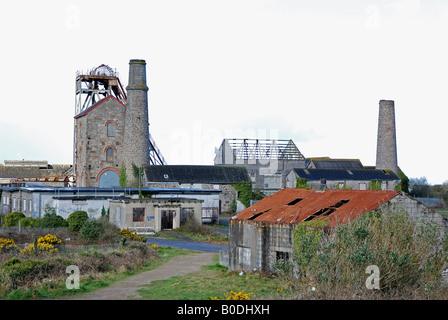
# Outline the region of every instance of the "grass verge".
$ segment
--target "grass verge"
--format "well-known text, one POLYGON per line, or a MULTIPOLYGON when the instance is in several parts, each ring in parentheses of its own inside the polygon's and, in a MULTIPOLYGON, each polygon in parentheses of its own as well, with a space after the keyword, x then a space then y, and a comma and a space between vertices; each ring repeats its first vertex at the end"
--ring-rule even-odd
POLYGON ((161 280, 153 281, 143 289, 137 290, 144 300, 208 300, 212 298, 226 299, 226 294, 230 294, 231 291, 239 292, 244 290, 244 293, 251 294, 249 299, 287 299, 288 291, 281 287, 277 278, 269 275, 257 273, 248 273, 228 272, 226 267, 221 266, 217 261, 219 256, 215 256, 214 260, 214 264, 203 266, 202 270, 183 276, 175 276, 165 280, 161 280))
POLYGON ((92 291, 106 287, 116 282, 145 271, 152 270, 162 265, 174 257, 180 255, 188 254, 194 251, 192 251, 160 246, 157 250, 157 258, 148 259, 145 263, 132 266, 131 268, 115 268, 106 272, 88 272, 80 275, 80 289, 72 290, 66 288, 65 282, 67 275, 60 277, 45 277, 37 283, 31 283, 16 289, 5 290, 5 288, 0 289, 0 299, 9 300, 23 300, 59 298, 76 294, 92 292, 92 291))

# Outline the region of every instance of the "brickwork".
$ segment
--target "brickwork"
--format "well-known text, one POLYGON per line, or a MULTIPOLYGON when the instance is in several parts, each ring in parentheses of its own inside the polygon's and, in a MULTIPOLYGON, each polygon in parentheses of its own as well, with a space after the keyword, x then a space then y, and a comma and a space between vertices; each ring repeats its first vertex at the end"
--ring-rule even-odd
POLYGON ((376 168, 382 170, 389 169, 398 175, 397 153, 396 138, 395 115, 394 101, 388 100, 381 100, 379 104, 378 134, 377 139, 377 147, 376 168))

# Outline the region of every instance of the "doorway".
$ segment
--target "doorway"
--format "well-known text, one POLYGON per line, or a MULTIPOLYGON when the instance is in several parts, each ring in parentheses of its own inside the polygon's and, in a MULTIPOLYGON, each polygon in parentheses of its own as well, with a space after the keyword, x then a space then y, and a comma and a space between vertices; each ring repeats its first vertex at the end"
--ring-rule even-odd
POLYGON ((173 229, 173 221, 175 213, 175 210, 161 210, 161 228, 164 229, 173 229))

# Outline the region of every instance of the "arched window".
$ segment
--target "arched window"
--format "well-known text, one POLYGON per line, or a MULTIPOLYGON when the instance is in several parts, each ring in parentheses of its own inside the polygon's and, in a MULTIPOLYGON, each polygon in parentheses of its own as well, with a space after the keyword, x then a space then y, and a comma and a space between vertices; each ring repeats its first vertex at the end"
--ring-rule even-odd
POLYGON ((107 136, 110 137, 114 137, 115 135, 115 124, 113 122, 109 122, 107 125, 107 136))
POLYGON ((112 149, 111 147, 106 149, 106 161, 109 162, 113 162, 114 156, 114 152, 113 147, 112 149))

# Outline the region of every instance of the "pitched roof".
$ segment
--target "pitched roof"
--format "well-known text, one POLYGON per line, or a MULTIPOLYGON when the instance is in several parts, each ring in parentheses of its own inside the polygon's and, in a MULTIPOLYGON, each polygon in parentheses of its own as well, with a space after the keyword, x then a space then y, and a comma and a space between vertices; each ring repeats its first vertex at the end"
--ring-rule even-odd
POLYGON ((362 169, 364 168, 360 160, 358 159, 340 159, 320 158, 310 158, 308 163, 306 164, 309 165, 309 161, 313 163, 316 169, 352 169, 350 168, 357 169, 362 169))
POLYGON ((197 165, 158 165, 156 166, 149 166, 146 170, 146 174, 148 182, 176 182, 186 184, 202 183, 207 184, 231 184, 250 181, 246 167, 231 166, 197 165))
POLYGON ((344 181, 357 180, 361 181, 370 180, 375 180, 388 181, 401 180, 394 172, 390 170, 368 169, 308 169, 296 168, 292 169, 299 178, 304 178, 309 181, 317 181, 323 178, 327 180, 335 180, 344 181))
POLYGON ((76 119, 80 117, 84 116, 100 105, 106 101, 110 99, 113 99, 119 103, 124 107, 126 107, 125 105, 112 95, 110 95, 100 100, 95 104, 84 110, 74 117, 76 119))
POLYGON ((235 220, 248 220, 259 222, 298 224, 305 221, 327 217, 329 226, 334 226, 336 223, 349 221, 362 214, 376 209, 381 205, 387 202, 401 193, 397 191, 345 190, 329 190, 322 192, 317 192, 312 190, 298 189, 291 189, 285 188, 270 196, 264 198, 242 211, 236 216, 235 220))
POLYGON ((71 174, 72 165, 66 164, 62 164, 48 165, 47 167, 29 166, 6 166, 0 164, 0 178, 12 179, 25 178, 32 178, 41 177, 56 176, 67 175, 71 174))

